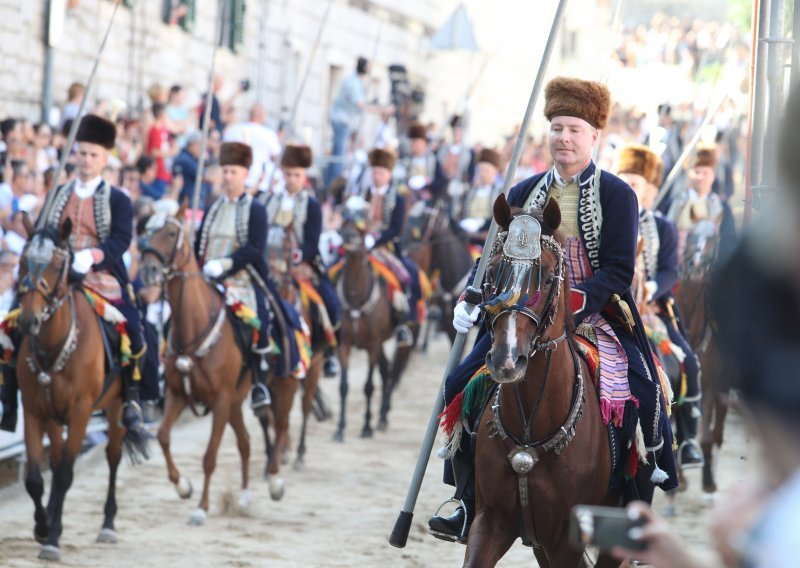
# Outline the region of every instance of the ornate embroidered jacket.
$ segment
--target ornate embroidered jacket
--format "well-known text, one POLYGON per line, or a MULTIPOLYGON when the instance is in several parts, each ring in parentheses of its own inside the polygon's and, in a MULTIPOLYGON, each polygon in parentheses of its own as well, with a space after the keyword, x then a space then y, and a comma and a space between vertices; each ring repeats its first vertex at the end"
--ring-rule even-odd
MULTIPOLYGON (((379 206, 380 220, 375 219, 377 227, 375 246, 385 245, 391 243, 398 245, 403 228, 406 210, 405 199, 399 192, 396 184, 392 181, 385 193, 381 196, 376 194, 372 185, 363 191, 361 196, 374 207, 379 206)), ((373 215, 376 214, 373 208, 373 215)))
POLYGON ((659 212, 649 211, 642 211, 640 215, 640 233, 644 240, 644 247, 643 251, 645 268, 648 280, 656 282, 657 288, 653 298, 656 301, 666 300, 672 296, 672 290, 679 278, 680 268, 678 249, 678 234, 674 223, 659 212))
POLYGON ((259 198, 265 204, 268 224, 276 223, 286 227, 292 226, 302 252, 302 260, 309 263, 313 266, 321 266, 321 262, 319 250, 319 243, 322 232, 322 211, 319 202, 308 191, 304 190, 294 196, 294 208, 290 211, 281 211, 281 204, 284 194, 266 193, 259 194, 259 198))
MULTIPOLYGON (((129 277, 123 261, 123 256, 130 246, 133 224, 131 200, 121 191, 102 181, 91 198, 93 207, 95 225, 99 241, 97 247, 104 253, 104 260, 92 268, 96 271, 109 271, 124 288, 129 281, 129 277)), ((37 230, 46 226, 57 228, 61 223, 63 214, 77 183, 73 181, 59 187, 48 195, 36 223, 37 230)))

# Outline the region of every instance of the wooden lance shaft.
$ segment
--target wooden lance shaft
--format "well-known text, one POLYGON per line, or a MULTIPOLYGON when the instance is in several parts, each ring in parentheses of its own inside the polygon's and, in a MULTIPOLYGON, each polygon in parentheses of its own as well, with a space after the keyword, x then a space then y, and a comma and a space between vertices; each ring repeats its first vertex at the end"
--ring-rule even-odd
MULTIPOLYGON (((433 408, 404 505, 397 519, 389 540, 390 544, 398 548, 405 548, 413 517, 413 513, 438 429, 439 417, 444 405, 442 394, 446 378, 459 363, 467 335, 458 333, 454 343, 440 387, 437 391, 433 408)), ((566 5, 568 0, 559 0, 544 51, 516 141, 513 153, 504 179, 503 194, 507 196, 516 172, 517 164, 521 155, 526 135, 537 99, 538 99, 566 5)), ((488 262, 488 254, 482 254, 470 288, 480 290, 488 262)), ((497 223, 493 220, 484 245, 484 252, 489 251, 498 231, 497 223)), ((479 300, 472 299, 470 311, 478 309, 479 300)))

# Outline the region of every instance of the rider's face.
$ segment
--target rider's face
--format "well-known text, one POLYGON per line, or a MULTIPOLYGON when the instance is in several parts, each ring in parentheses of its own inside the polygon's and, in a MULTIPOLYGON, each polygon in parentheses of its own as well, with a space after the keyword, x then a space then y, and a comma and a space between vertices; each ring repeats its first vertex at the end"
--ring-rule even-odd
POLYGON ((692 188, 704 195, 710 192, 715 179, 715 173, 714 169, 708 166, 699 166, 692 168, 689 172, 689 178, 692 188))
POLYGON ((562 174, 573 175, 586 165, 591 158, 592 149, 598 138, 598 131, 587 122, 580 118, 565 116, 560 116, 552 118, 549 134, 549 148, 554 161, 562 174))
POLYGON ((493 184, 497 178, 498 174, 498 169, 494 164, 486 162, 479 162, 477 165, 477 172, 478 182, 481 186, 485 186, 493 184))
POLYGON ((283 168, 283 172, 286 190, 291 194, 295 194, 300 192, 305 187, 307 178, 307 174, 305 168, 283 168))
POLYGON ((248 169, 242 166, 234 165, 222 165, 223 190, 230 196, 236 196, 241 194, 245 189, 245 184, 248 174, 248 169))
POLYGON ((649 194, 648 190, 650 185, 644 177, 638 174, 632 173, 620 173, 619 177, 631 187, 636 195, 638 200, 640 210, 649 209, 652 204, 652 200, 648 200, 649 194))
POLYGON ((108 153, 105 148, 97 144, 86 142, 79 142, 77 156, 77 167, 80 178, 86 181, 98 177, 107 163, 108 159, 108 153))
POLYGON ((392 172, 388 169, 383 167, 378 166, 374 166, 371 168, 373 184, 375 188, 381 188, 386 186, 390 183, 391 179, 392 172))
POLYGON ((418 157, 423 156, 426 152, 428 147, 428 143, 426 139, 418 138, 413 138, 410 142, 410 149, 412 155, 418 157))

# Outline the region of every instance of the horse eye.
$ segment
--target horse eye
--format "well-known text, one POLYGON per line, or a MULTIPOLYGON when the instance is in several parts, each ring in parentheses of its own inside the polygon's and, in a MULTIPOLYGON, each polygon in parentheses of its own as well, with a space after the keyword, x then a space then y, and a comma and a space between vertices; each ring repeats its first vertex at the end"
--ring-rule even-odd
POLYGON ((170 231, 168 234, 169 237, 172 238, 177 238, 178 233, 176 232, 178 231, 170 231))

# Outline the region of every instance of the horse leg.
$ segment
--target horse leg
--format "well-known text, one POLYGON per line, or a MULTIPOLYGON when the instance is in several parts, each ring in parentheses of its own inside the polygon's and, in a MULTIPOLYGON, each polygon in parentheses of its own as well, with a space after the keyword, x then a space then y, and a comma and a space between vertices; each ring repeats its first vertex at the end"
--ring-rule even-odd
POLYGON ((213 410, 213 416, 211 436, 203 459, 204 481, 202 495, 197 507, 191 514, 189 522, 190 525, 198 526, 203 524, 207 515, 209 508, 209 494, 211 477, 215 469, 218 451, 226 423, 228 423, 230 411, 230 403, 227 396, 223 395, 218 398, 213 410))
MULTIPOLYGON (((48 510, 51 517, 47 543, 40 552, 39 558, 45 560, 60 561, 59 541, 63 528, 62 522, 63 508, 66 495, 73 481, 73 474, 74 462, 81 448, 91 413, 90 403, 71 408, 71 419, 68 424, 68 437, 63 447, 63 451, 57 466, 53 471, 52 488, 48 510)), ((60 436, 61 427, 52 428, 58 431, 60 436)))
POLYGON ((470 528, 465 551, 464 567, 471 568, 479 568, 495 566, 502 557, 510 548, 518 536, 517 531, 507 523, 499 520, 489 518, 485 511, 478 511, 470 528))
POLYGON ((374 391, 374 386, 373 377, 376 363, 379 357, 376 353, 369 353, 368 371, 364 389, 366 403, 364 423, 361 434, 361 438, 371 438, 373 435, 373 430, 371 426, 372 413, 371 408, 371 402, 374 391))
POLYGON ((35 510, 34 515, 35 524, 34 529, 34 537, 37 542, 44 545, 48 536, 48 516, 42 502, 44 491, 44 483, 41 473, 41 469, 44 459, 43 430, 41 421, 28 412, 24 412, 24 434, 27 458, 26 467, 26 479, 25 483, 26 489, 34 503, 35 510))
MULTIPOLYGON (((115 492, 117 472, 121 459, 124 430, 116 419, 108 420, 108 440, 106 448, 106 455, 109 468, 109 481, 106 500, 104 508, 104 519, 102 527, 97 539, 98 543, 116 544, 117 536, 114 526, 114 519, 117 512, 117 505, 115 492)), ((108 409, 106 415, 112 417, 119 416, 121 411, 121 402, 118 398, 108 409)))
POLYGON ((244 421, 241 402, 235 402, 231 405, 229 421, 236 435, 237 445, 241 460, 242 480, 241 491, 238 504, 239 512, 246 512, 249 508, 253 500, 252 495, 249 489, 249 470, 250 448, 250 439, 244 421))
POLYGON ((269 480, 269 465, 274 453, 274 445, 269 433, 270 417, 272 414, 272 408, 268 412, 258 418, 264 436, 266 459, 266 463, 263 476, 264 480, 269 480))
POLYGON ((395 384, 395 377, 390 372, 388 360, 382 348, 379 360, 379 370, 381 375, 382 383, 381 406, 378 426, 378 430, 382 432, 386 432, 388 425, 388 415, 391 405, 391 397, 395 384))
POLYGON ((309 371, 303 383, 304 390, 302 401, 302 411, 303 417, 300 438, 297 450, 297 454, 294 466, 296 470, 304 468, 304 458, 306 451, 306 439, 307 425, 313 406, 315 397, 318 391, 318 386, 322 362, 322 354, 315 354, 312 359, 309 371))
POLYGON ((276 501, 283 497, 285 490, 284 480, 280 476, 280 460, 288 444, 289 428, 289 420, 292 404, 296 393, 298 381, 291 377, 280 377, 273 384, 273 406, 275 429, 275 444, 274 451, 269 462, 269 485, 271 498, 276 501))
POLYGON ((340 381, 340 415, 337 430, 334 436, 334 440, 340 442, 344 442, 344 432, 346 424, 346 401, 349 389, 348 380, 348 369, 350 345, 344 345, 340 347, 340 364, 341 368, 340 381))
MULTIPOLYGON (((563 536, 557 544, 552 549, 547 552, 548 558, 552 565, 559 568, 582 568, 586 565, 584 561, 585 556, 583 551, 578 551, 570 545, 566 536, 568 533, 568 528, 566 525, 562 532, 563 536)), ((617 561, 613 566, 619 565, 617 561)))
POLYGON ((168 477, 175 487, 178 494, 182 499, 187 499, 191 497, 193 490, 191 482, 185 477, 180 475, 179 471, 175 465, 170 450, 170 436, 171 430, 175 422, 187 404, 183 396, 177 395, 171 390, 168 387, 165 394, 164 408, 162 422, 157 434, 158 440, 165 458, 168 472, 168 477))

